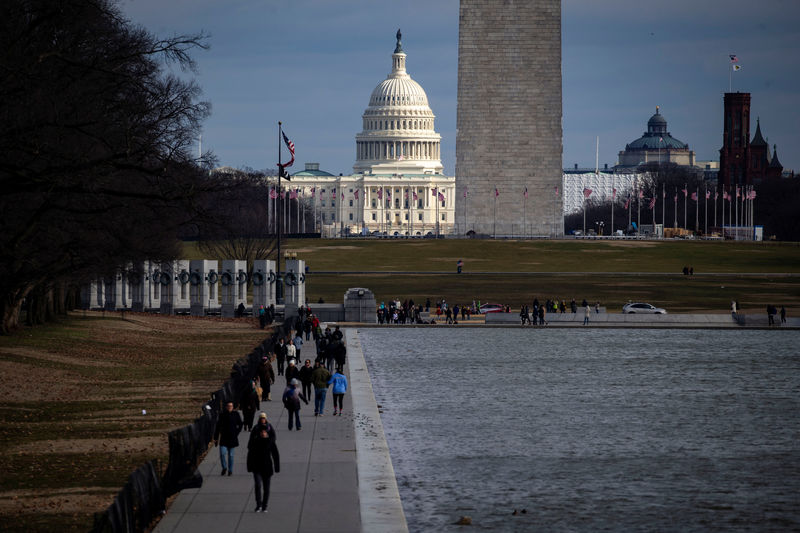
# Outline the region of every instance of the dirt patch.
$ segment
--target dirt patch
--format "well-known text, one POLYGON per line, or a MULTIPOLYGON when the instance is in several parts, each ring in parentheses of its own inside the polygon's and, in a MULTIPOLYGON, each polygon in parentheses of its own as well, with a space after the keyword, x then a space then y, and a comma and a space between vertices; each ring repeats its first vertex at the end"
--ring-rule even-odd
POLYGON ((111 504, 117 491, 104 487, 82 487, 80 488, 50 489, 44 490, 24 490, 6 491, 0 494, 0 515, 11 513, 83 513, 86 508, 103 509, 111 504))
POLYGON ((27 446, 11 446, 6 452, 12 455, 50 454, 106 452, 127 453, 147 453, 158 454, 168 447, 167 434, 161 436, 137 437, 129 437, 122 439, 72 439, 40 441, 35 447, 27 446))
POLYGON ((119 365, 112 362, 99 360, 95 360, 61 355, 49 352, 33 349, 14 347, 7 347, 0 350, 0 353, 7 353, 7 354, 70 365, 93 367, 114 367, 119 365))
POLYGON ((33 401, 56 401, 61 398, 68 397, 71 391, 82 379, 79 374, 63 370, 55 370, 51 368, 33 366, 9 361, 0 361, 0 390, 7 405, 13 403, 21 403, 33 401), (25 376, 26 387, 20 386, 20 376, 25 376))

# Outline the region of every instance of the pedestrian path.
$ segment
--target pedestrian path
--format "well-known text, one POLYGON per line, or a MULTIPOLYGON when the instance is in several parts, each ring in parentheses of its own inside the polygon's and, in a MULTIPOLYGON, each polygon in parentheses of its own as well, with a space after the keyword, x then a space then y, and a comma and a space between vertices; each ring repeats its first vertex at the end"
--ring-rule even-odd
POLYGON ((350 388, 344 399, 344 415, 333 416, 332 393, 328 392, 324 416, 314 417, 313 398, 301 410, 302 431, 289 431, 287 414, 280 400, 285 383, 284 376, 276 376, 271 402, 261 402, 261 410, 266 413, 277 434, 281 471, 272 477, 268 513, 256 513, 252 474, 246 472, 247 432, 240 434, 240 445, 236 450, 232 476, 222 476, 218 448, 211 448, 198 468, 205 479, 201 488, 183 490, 155 529, 155 533, 243 533, 260 531, 311 533, 316 532, 408 532, 382 427, 356 330, 348 328, 345 332, 348 352, 348 363, 345 368, 350 388))

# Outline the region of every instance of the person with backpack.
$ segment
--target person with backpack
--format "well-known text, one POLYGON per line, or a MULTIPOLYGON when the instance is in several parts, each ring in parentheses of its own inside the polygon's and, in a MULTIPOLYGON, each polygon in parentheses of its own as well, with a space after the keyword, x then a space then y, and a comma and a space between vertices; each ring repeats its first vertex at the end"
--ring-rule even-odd
POLYGON ((301 407, 301 400, 307 404, 308 404, 308 400, 297 388, 299 382, 295 377, 287 386, 283 394, 283 403, 288 412, 288 428, 291 432, 293 428, 293 422, 296 427, 297 431, 301 431, 301 424, 299 414, 301 407))
POLYGON ((341 416, 343 409, 343 398, 347 388, 347 379, 342 372, 341 368, 337 367, 335 372, 328 382, 329 385, 333 384, 333 394, 334 416, 338 415, 341 416))

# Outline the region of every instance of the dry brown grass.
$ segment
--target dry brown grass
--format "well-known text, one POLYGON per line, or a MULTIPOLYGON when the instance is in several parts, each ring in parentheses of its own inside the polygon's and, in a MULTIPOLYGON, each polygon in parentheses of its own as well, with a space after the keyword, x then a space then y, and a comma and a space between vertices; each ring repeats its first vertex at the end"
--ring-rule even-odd
POLYGON ((21 330, 10 337, 0 337, 0 393, 5 400, 0 408, 0 439, 5 449, 0 464, 4 474, 0 480, 0 521, 3 531, 86 531, 91 527, 94 513, 106 509, 134 469, 153 457, 166 463, 168 451, 167 431, 188 424, 198 415, 203 401, 226 380, 232 364, 265 338, 269 333, 256 328, 252 320, 156 316, 144 314, 78 313, 55 325, 21 330))

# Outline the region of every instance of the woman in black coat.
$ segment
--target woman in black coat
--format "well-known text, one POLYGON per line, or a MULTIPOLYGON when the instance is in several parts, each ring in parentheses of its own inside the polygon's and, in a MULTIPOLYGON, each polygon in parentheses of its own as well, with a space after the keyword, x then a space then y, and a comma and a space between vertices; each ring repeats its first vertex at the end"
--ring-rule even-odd
POLYGON ((270 490, 270 481, 273 473, 280 473, 279 453, 274 439, 270 438, 266 427, 262 427, 256 436, 248 445, 247 470, 253 473, 255 488, 256 507, 255 512, 267 512, 267 508, 270 490))

